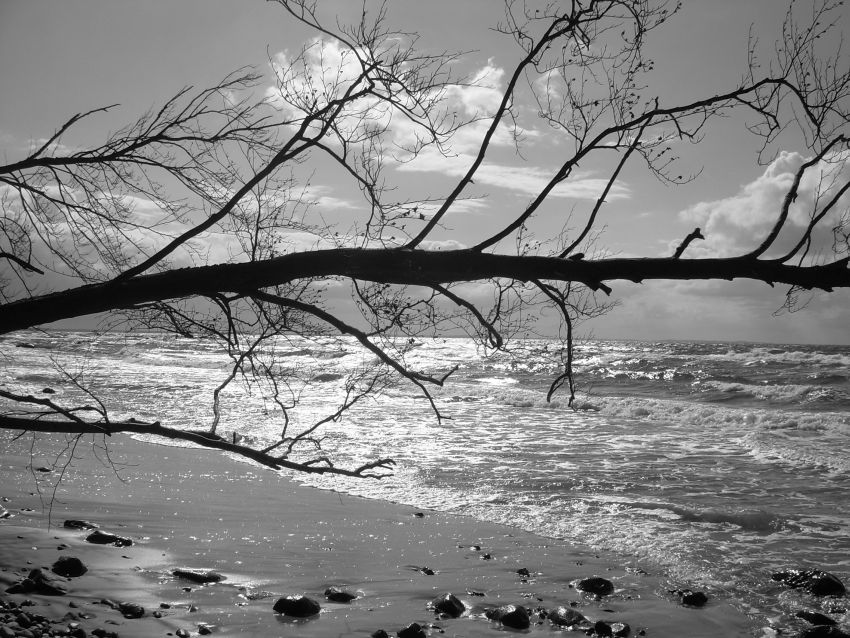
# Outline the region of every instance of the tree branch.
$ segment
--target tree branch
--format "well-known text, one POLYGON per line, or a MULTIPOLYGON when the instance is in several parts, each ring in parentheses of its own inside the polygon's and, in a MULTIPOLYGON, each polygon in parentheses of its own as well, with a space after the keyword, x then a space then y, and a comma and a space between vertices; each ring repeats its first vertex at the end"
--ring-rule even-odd
POLYGON ((0 415, 0 428, 30 432, 66 433, 75 434, 102 434, 108 436, 121 433, 149 435, 172 440, 181 440, 205 447, 235 454, 275 470, 286 469, 318 474, 333 474, 366 478, 383 478, 388 473, 375 473, 370 470, 382 470, 389 471, 395 463, 392 459, 381 459, 367 463, 353 469, 339 468, 334 466, 326 458, 297 462, 278 456, 274 456, 247 446, 230 442, 220 437, 204 432, 181 430, 162 426, 159 422, 147 423, 132 420, 120 422, 98 423, 83 423, 72 421, 42 420, 0 415))
POLYGON ((704 259, 624 258, 566 260, 555 257, 499 255, 460 250, 448 251, 403 251, 340 248, 292 254, 256 262, 189 268, 142 276, 125 281, 94 284, 0 305, 0 334, 64 319, 112 310, 132 308, 149 302, 198 296, 211 296, 220 292, 239 292, 292 282, 299 279, 344 277, 379 282, 429 286, 433 284, 499 278, 526 281, 536 279, 579 282, 596 291, 607 281, 622 280, 637 282, 654 279, 682 280, 735 279, 741 278, 827 291, 850 287, 850 274, 847 257, 822 265, 798 266, 741 257, 704 259))
POLYGON ((679 259, 690 243, 697 239, 704 240, 704 238, 699 227, 698 227, 688 234, 677 248, 671 259, 679 259))

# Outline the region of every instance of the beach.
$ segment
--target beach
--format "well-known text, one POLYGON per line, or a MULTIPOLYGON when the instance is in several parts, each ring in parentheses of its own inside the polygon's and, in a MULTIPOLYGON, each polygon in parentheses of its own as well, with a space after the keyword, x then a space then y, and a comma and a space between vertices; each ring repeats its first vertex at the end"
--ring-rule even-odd
POLYGON ((382 628, 391 636, 415 622, 430 636, 496 636, 511 632, 556 635, 563 630, 532 612, 530 630, 512 630, 486 618, 485 610, 509 603, 535 610, 571 606, 592 622, 627 623, 633 636, 751 636, 751 621, 727 601, 713 595, 701 609, 682 605, 662 576, 613 556, 582 547, 578 539, 553 539, 472 518, 300 486, 286 476, 237 462, 209 450, 167 447, 116 437, 108 442, 109 457, 81 441, 54 495, 46 491, 60 471, 45 472, 61 444, 40 437, 32 457, 28 438, 4 442, 0 473, 9 517, 0 522, 0 576, 4 590, 36 566, 46 571, 61 556, 78 556, 90 570, 83 576, 58 580, 69 589, 65 596, 4 594, 4 600, 35 602, 27 611, 61 620, 69 611, 87 633, 99 627, 123 637, 173 635, 178 631, 226 636, 369 636, 382 628), (133 539, 133 546, 94 545, 84 541, 88 531, 62 528, 66 519, 91 521, 102 529, 133 539), (320 614, 298 620, 272 611, 277 598, 301 594, 321 603, 320 614), (442 618, 427 606, 432 599, 451 591, 467 608, 460 618, 442 618), (183 567, 214 570, 225 577, 221 582, 203 585, 173 576, 172 570, 183 567), (597 575, 613 582, 614 593, 599 597, 576 590, 577 580, 597 575), (127 619, 102 600, 135 602, 146 609, 143 618, 127 619), (334 585, 358 596, 349 603, 329 602, 323 593, 334 585))

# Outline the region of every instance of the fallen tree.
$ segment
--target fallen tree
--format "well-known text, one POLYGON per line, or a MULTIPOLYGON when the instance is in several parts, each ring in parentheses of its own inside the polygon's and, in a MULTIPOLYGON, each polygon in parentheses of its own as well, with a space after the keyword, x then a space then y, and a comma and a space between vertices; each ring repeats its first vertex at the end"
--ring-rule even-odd
POLYGON ((64 405, 20 391, 9 376, 2 381, 0 426, 9 430, 109 435, 119 432, 153 434, 240 454, 273 468, 378 477, 392 466, 387 458, 341 469, 325 456, 295 463, 288 456, 301 445, 319 445, 316 431, 395 378, 414 384, 428 399, 437 419, 443 417, 428 388, 443 385, 454 371, 421 372, 404 363, 404 337, 437 335, 447 324, 479 340, 485 348, 504 349, 512 336, 528 334, 516 316, 554 307, 560 320, 563 373, 551 382, 550 396, 566 383, 573 394, 572 349, 574 322, 608 312, 617 281, 748 279, 788 287, 789 304, 800 290, 850 288, 850 219, 847 212, 850 72, 838 46, 829 49, 841 2, 817 1, 803 20, 792 4, 768 65, 762 65, 753 40, 745 78, 724 92, 669 106, 652 89, 653 62, 646 57, 647 40, 679 10, 666 2, 607 0, 555 4, 534 10, 508 0, 498 30, 516 46, 517 62, 497 91, 482 75, 458 76, 461 54, 422 52, 412 34, 388 29, 387 6, 364 12, 356 24, 333 27, 320 16, 321 2, 277 0, 285 15, 313 29, 318 35, 296 55, 272 57, 273 81, 244 69, 197 93, 188 88, 98 145, 72 150, 61 145, 69 130, 113 107, 75 115, 23 158, 0 167, 0 258, 7 266, 1 289, 0 334, 103 312, 137 326, 216 340, 231 369, 213 396, 213 422, 207 431, 188 431, 135 420, 112 420, 103 405, 64 405), (680 173, 674 145, 702 142, 717 119, 739 117, 763 147, 754 160, 768 163, 786 142, 806 155, 793 172, 762 239, 739 254, 685 257, 706 234, 697 227, 667 256, 611 257, 601 243, 605 205, 613 198, 624 170, 639 166, 666 184, 684 184, 697 176, 680 173), (372 373, 345 380, 345 398, 309 427, 293 434, 287 415, 298 403, 280 399, 275 369, 262 363, 262 348, 280 335, 346 334, 380 362, 372 373), (521 167, 529 132, 539 125, 562 138, 566 153, 508 222, 460 242, 445 233, 447 214, 475 200, 470 192, 494 156, 511 146, 521 167), (281 439, 257 448, 217 435, 221 390, 247 374, 266 378, 282 415, 281 439), (456 180, 438 196, 401 196, 392 181, 400 168, 427 157, 454 159, 457 140, 471 133, 477 140, 456 180), (591 163, 608 171, 585 210, 542 239, 535 239, 534 224, 564 215, 550 203, 560 190, 583 180, 579 167, 591 163), (312 194, 311 175, 320 170, 341 172, 362 200, 358 211, 336 210, 312 194), (349 282, 356 316, 322 296, 328 282, 349 282), (487 89, 487 103, 475 111, 462 110, 456 97, 469 88, 487 89), (492 292, 486 299, 468 293, 466 282, 487 282, 492 292), (803 182, 815 182, 815 196, 799 201, 803 182))

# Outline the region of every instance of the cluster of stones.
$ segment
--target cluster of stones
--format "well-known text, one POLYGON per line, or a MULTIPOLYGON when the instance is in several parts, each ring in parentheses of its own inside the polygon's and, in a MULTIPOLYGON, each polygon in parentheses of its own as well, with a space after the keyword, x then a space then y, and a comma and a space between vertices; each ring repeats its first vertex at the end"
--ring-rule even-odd
MULTIPOLYGON (((28 609, 36 604, 26 599, 20 603, 10 601, 0 600, 0 638, 51 638, 55 637, 72 638, 88 638, 87 633, 74 618, 70 613, 60 620, 51 620, 28 609)), ((119 638, 116 633, 100 628, 96 628, 91 631, 91 635, 97 638, 119 638)))
MULTIPOLYGON (((487 610, 484 615, 492 621, 513 629, 527 629, 533 624, 543 624, 548 621, 554 628, 581 631, 590 636, 602 636, 623 637, 631 634, 631 628, 626 622, 612 622, 600 620, 593 622, 571 607, 561 606, 551 609, 540 606, 533 609, 520 605, 509 604, 487 610)), ((608 596, 614 592, 614 585, 610 580, 596 576, 580 579, 575 584, 576 589, 597 598, 608 596)), ((524 578, 530 575, 526 568, 516 572, 524 578)), ((642 629, 639 635, 643 635, 642 629)))
MULTIPOLYGON (((622 638, 631 635, 632 629, 626 622, 598 620, 594 622, 572 607, 562 606, 551 609, 541 607, 529 608, 522 605, 506 604, 484 610, 484 617, 506 628, 522 630, 548 622, 555 628, 581 631, 587 636, 622 638)), ((818 570, 792 570, 772 575, 773 579, 795 588, 800 588, 816 596, 842 597, 847 593, 842 582, 834 575, 818 570)), ((824 614, 810 611, 800 611, 796 616, 815 625, 803 632, 799 638, 850 638, 848 634, 836 626, 836 622, 824 614)), ((303 595, 292 595, 278 599, 273 608, 276 613, 301 618, 316 616, 322 610, 319 602, 303 595)), ((467 613, 468 608, 454 593, 447 592, 431 600, 426 606, 441 618, 458 618, 467 613)), ((574 587, 583 593, 600 599, 613 593, 615 589, 611 581, 601 577, 593 576, 575 581, 574 587)), ((708 598, 704 592, 683 589, 670 591, 683 606, 699 608, 707 604, 708 598)), ((428 628, 412 622, 395 633, 398 638, 426 638, 428 628)), ((332 602, 348 603, 357 595, 335 587, 325 590, 325 597, 332 602)), ((371 638, 390 638, 386 630, 380 629, 371 634, 371 638)), ((516 571, 523 579, 531 576, 530 572, 524 568, 516 571)), ((635 635, 645 635, 645 630, 641 629, 635 635)))
MULTIPOLYGON (((56 636, 75 638, 88 638, 88 634, 78 621, 89 617, 83 614, 77 615, 70 611, 62 619, 54 620, 23 610, 36 604, 27 599, 19 603, 0 599, 0 610, 4 611, 0 628, 0 638, 44 638, 56 636)), ((89 570, 78 557, 62 556, 53 563, 49 571, 66 580, 62 582, 41 568, 31 569, 26 576, 6 589, 6 594, 29 594, 47 596, 65 596, 68 592, 66 581, 83 575, 89 570)), ((93 530, 84 540, 94 544, 109 544, 124 548, 133 544, 131 539, 99 530, 97 524, 78 520, 66 520, 63 525, 66 529, 93 530)), ((144 607, 133 603, 103 599, 99 602, 119 611, 125 618, 139 618, 145 615, 144 607)), ((90 635, 96 638, 119 638, 116 632, 97 627, 91 630, 90 635)), ((75 603, 71 602, 68 607, 76 607, 75 603)))
MULTIPOLYGON (((793 569, 774 573, 771 579, 794 589, 800 589, 816 597, 827 598, 831 600, 846 597, 846 587, 837 577, 830 573, 815 569, 802 570, 793 569)), ((822 613, 809 610, 800 610, 794 615, 814 626, 805 629, 799 638, 850 638, 850 634, 837 626, 837 622, 832 618, 822 613)), ((829 613, 846 614, 848 610, 843 606, 837 606, 828 601, 825 608, 829 613)))
MULTIPOLYGON (((485 609, 484 617, 506 628, 522 630, 549 622, 554 628, 581 631, 589 636, 622 638, 630 635, 631 627, 625 622, 591 621, 573 607, 560 606, 553 609, 508 604, 485 609)), ((87 633, 75 620, 83 618, 70 613, 60 620, 52 620, 24 610, 36 604, 28 600, 18 603, 0 600, 0 638, 44 638, 53 637, 88 638, 87 633)), ((837 577, 819 569, 777 571, 771 579, 818 597, 827 597, 831 600, 846 596, 846 587, 837 577)), ((29 571, 27 576, 5 590, 10 594, 66 595, 67 588, 42 570, 37 568, 29 571)), ((838 627, 836 621, 821 612, 801 610, 795 616, 813 625, 800 634, 800 638, 850 638, 849 634, 838 627)), ((318 601, 301 594, 278 598, 273 607, 275 613, 296 618, 309 618, 320 614, 321 606, 318 601)), ((96 524, 71 520, 64 523, 65 528, 93 530, 86 538, 86 542, 124 547, 134 544, 131 539, 98 530, 96 524)), ((459 618, 469 610, 454 593, 449 592, 432 599, 427 607, 441 618, 459 618)), ((597 576, 574 581, 575 589, 598 599, 611 595, 616 590, 610 580, 597 576)), ((202 585, 220 582, 225 576, 207 569, 179 568, 172 570, 173 576, 202 585)), ((69 579, 85 574, 87 569, 77 557, 63 556, 52 565, 51 572, 69 579)), ((708 597, 702 592, 686 589, 670 591, 683 606, 701 607, 708 603, 708 597)), ((146 609, 134 603, 102 599, 100 603, 115 609, 126 618, 142 618, 146 609)), ((356 593, 334 586, 325 590, 324 595, 329 602, 346 604, 358 598, 356 593)), ((426 628, 414 622, 397 631, 398 638, 427 638, 426 628)), ((96 627, 90 634, 98 638, 118 638, 117 633, 96 627)), ((525 567, 516 572, 525 582, 533 576, 525 567)), ((371 634, 372 638, 389 638, 389 634, 382 628, 371 634)), ((830 613, 846 613, 846 609, 833 606, 826 610, 830 613)), ((417 571, 430 575, 436 572, 426 567, 415 567, 417 571)), ((177 638, 188 638, 189 632, 182 629, 176 631, 177 638)), ((204 635, 211 633, 208 627, 199 625, 199 634, 204 635)), ((483 592, 470 592, 472 596, 484 596, 483 592)), ((646 631, 640 630, 636 635, 644 635, 646 631)))

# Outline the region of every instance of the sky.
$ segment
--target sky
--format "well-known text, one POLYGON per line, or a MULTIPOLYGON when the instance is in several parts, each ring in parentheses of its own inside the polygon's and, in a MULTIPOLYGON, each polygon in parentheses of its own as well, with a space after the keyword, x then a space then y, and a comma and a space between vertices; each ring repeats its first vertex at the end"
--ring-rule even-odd
MULTIPOLYGON (((114 112, 84 123, 66 142, 95 143, 189 84, 202 89, 235 69, 248 65, 269 74, 270 59, 295 53, 313 34, 287 17, 275 2, 215 0, 0 0, 0 161, 12 161, 74 113, 109 104, 121 104, 114 112)), ((696 226, 702 226, 707 241, 692 244, 690 257, 723 254, 755 245, 766 230, 788 176, 806 157, 798 147, 777 148, 777 159, 766 166, 755 163, 757 141, 744 135, 741 120, 720 121, 700 146, 683 152, 682 170, 700 174, 689 184, 672 188, 640 170, 626 170, 602 213, 606 231, 600 243, 614 255, 665 256, 696 226)), ((785 291, 755 282, 612 282, 613 295, 620 307, 582 328, 586 333, 605 338, 737 340, 797 343, 850 343, 850 291, 814 295, 805 309, 792 314, 779 312, 785 291)), ((750 27, 767 49, 780 32, 786 6, 781 0, 685 0, 681 12, 652 38, 648 48, 657 65, 650 80, 665 100, 683 102, 734 86, 745 72, 750 27)), ((390 24, 420 35, 420 45, 428 50, 469 50, 463 62, 472 74, 478 71, 496 95, 517 56, 512 44, 491 29, 501 18, 502 3, 497 0, 393 0, 388 4, 390 24)), ((438 239, 470 246, 477 232, 516 212, 564 150, 544 129, 528 129, 528 161, 525 165, 505 152, 476 179, 476 199, 449 217, 450 229, 438 239)), ((465 142, 458 141, 458 161, 424 157, 394 175, 400 185, 424 196, 438 191, 463 169, 465 142)), ((553 198, 552 209, 560 224, 569 210, 584 211, 598 190, 603 167, 591 166, 583 169, 571 188, 553 198)), ((338 174, 314 178, 328 205, 356 207, 351 189, 338 174)), ((356 15, 360 4, 349 0, 318 0, 325 15, 356 15)), ((491 98, 486 91, 460 95, 462 106, 491 98)), ((555 227, 542 224, 537 233, 555 232, 555 227)))

